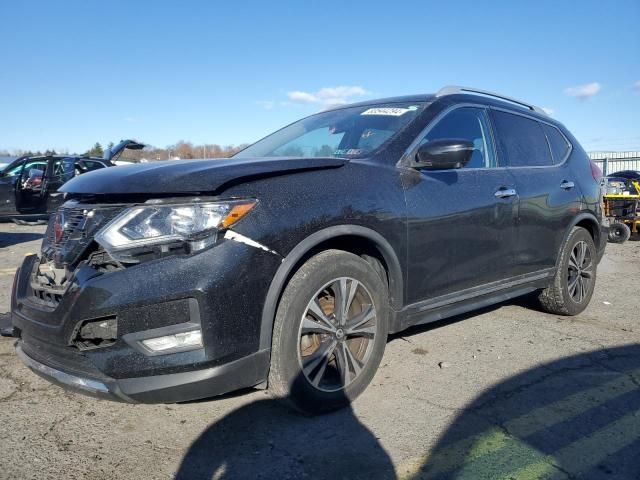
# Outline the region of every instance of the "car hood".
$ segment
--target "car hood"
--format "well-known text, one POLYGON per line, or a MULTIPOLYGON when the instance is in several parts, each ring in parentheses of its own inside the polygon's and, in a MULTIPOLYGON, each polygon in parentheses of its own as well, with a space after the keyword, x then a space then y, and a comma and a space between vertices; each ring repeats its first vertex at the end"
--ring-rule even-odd
POLYGON ((81 175, 64 184, 60 191, 67 193, 86 194, 162 194, 207 193, 212 194, 222 191, 228 184, 260 178, 308 170, 338 168, 346 164, 348 160, 336 158, 294 158, 268 157, 269 158, 191 160, 163 161, 106 168, 81 175))

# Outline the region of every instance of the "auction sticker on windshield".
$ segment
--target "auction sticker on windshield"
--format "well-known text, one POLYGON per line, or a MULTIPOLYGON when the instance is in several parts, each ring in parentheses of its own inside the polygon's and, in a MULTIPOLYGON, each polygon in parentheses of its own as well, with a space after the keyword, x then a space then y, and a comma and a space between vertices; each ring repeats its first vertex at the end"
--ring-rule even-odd
POLYGON ((361 113, 361 115, 374 115, 395 116, 400 116, 406 113, 415 109, 408 108, 390 107, 378 107, 376 108, 370 108, 361 113))

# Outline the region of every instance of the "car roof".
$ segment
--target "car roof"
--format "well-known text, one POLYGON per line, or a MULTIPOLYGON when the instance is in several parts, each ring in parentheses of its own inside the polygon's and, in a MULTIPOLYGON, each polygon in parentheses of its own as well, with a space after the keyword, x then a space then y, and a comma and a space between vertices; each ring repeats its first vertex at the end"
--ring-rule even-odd
POLYGON ((93 157, 78 155, 36 155, 32 156, 23 156, 16 159, 12 162, 1 169, 4 171, 14 167, 23 161, 46 160, 50 158, 53 159, 73 159, 74 161, 85 160, 91 160, 98 161, 108 166, 113 165, 110 161, 100 157, 93 157))
POLYGON ((383 104, 422 102, 429 102, 435 99, 435 94, 417 94, 413 95, 399 96, 367 100, 361 102, 337 105, 331 107, 324 111, 336 110, 344 108, 358 107, 369 106, 369 105, 373 106, 383 104))
POLYGON ((448 98, 452 103, 459 103, 472 102, 487 106, 493 106, 517 113, 523 113, 560 127, 564 127, 562 123, 546 114, 527 108, 521 105, 490 96, 465 92, 460 92, 439 96, 435 94, 419 94, 373 99, 360 102, 333 106, 324 111, 331 111, 345 108, 356 107, 374 106, 384 104, 422 102, 432 102, 438 99, 448 98))
POLYGON ((640 176, 640 171, 634 170, 622 170, 624 171, 619 171, 611 174, 607 176, 612 176, 629 175, 640 176))

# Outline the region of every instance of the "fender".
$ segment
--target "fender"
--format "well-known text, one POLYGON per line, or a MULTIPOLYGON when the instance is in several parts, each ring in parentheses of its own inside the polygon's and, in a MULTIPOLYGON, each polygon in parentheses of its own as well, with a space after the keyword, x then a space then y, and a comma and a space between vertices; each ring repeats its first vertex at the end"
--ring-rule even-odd
POLYGON ((365 227, 354 225, 340 225, 327 228, 314 233, 299 243, 284 259, 277 271, 268 290, 263 309, 261 324, 259 349, 270 349, 272 336, 273 324, 279 299, 285 287, 285 283, 297 263, 314 247, 328 240, 342 236, 358 236, 363 237, 374 242, 379 249, 389 269, 389 275, 390 293, 392 310, 401 310, 403 302, 403 276, 400 263, 392 247, 384 237, 375 231, 365 227))
MULTIPOLYGON (((577 224, 582 222, 586 220, 593 224, 597 233, 594 239, 594 243, 599 254, 601 249, 600 245, 602 236, 601 227, 599 222, 596 216, 592 213, 587 211, 583 211, 574 218, 567 228, 563 236, 561 247, 564 246, 571 231, 577 224)), ((556 260, 555 268, 557 269, 559 265, 558 264, 561 256, 558 253, 556 260)))

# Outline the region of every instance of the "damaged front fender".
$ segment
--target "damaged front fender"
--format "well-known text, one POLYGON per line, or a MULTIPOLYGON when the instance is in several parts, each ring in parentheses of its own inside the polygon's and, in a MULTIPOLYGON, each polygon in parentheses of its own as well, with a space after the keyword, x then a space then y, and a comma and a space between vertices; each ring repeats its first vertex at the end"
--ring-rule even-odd
POLYGON ((224 237, 226 239, 241 243, 246 245, 266 251, 276 255, 283 259, 282 255, 264 245, 241 234, 237 232, 231 230, 227 230, 224 237))

